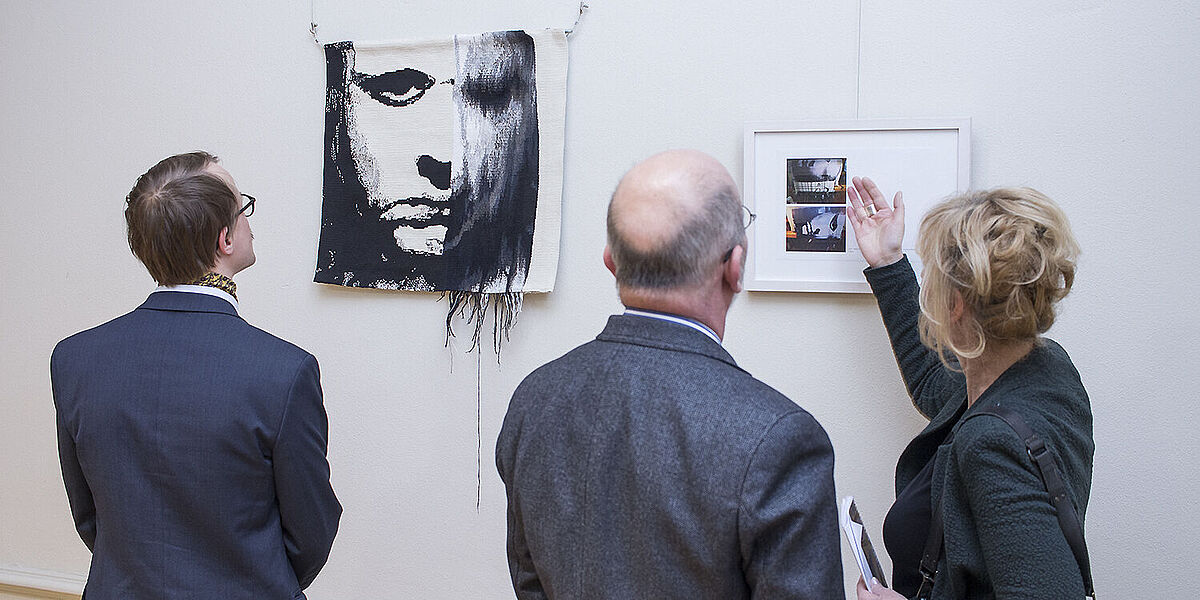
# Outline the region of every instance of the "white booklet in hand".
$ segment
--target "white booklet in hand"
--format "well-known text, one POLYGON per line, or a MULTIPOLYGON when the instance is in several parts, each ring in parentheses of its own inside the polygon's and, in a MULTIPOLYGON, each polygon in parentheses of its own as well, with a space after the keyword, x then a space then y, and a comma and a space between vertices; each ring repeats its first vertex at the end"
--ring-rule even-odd
POLYGON ((886 581, 877 556, 870 540, 852 496, 847 496, 842 500, 840 514, 840 523, 857 562, 864 581, 870 591, 875 592, 871 582, 873 577, 881 584, 886 587, 886 581))

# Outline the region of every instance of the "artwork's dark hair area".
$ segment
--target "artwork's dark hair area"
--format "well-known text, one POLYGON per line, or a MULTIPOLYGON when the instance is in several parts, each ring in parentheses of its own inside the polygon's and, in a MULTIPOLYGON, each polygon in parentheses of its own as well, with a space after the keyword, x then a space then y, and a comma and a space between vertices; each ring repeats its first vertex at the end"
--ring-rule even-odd
POLYGON ((218 240, 222 229, 234 226, 239 199, 224 180, 207 170, 218 158, 206 152, 198 151, 167 157, 140 176, 127 197, 125 213, 129 246, 134 254, 146 267, 153 278, 161 285, 176 285, 195 281, 215 266, 218 240))
POLYGON ((454 94, 455 106, 466 135, 461 143, 460 179, 452 185, 451 210, 445 247, 446 257, 454 264, 456 281, 451 289, 470 291, 489 287, 498 292, 519 292, 531 260, 539 181, 539 129, 537 119, 534 40, 524 31, 505 31, 457 40, 459 67, 454 94), (494 138, 485 137, 485 132, 497 132, 494 138), (503 290, 494 288, 503 282, 503 290))

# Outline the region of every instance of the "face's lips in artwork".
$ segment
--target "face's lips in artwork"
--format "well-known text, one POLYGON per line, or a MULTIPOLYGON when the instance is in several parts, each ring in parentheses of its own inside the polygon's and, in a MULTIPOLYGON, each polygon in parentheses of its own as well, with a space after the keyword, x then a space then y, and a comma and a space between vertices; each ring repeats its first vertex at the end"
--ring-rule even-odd
POLYGON ((408 221, 418 225, 429 220, 439 214, 449 216, 449 196, 442 197, 416 196, 392 201, 381 206, 382 212, 379 217, 380 221, 387 222, 408 221))

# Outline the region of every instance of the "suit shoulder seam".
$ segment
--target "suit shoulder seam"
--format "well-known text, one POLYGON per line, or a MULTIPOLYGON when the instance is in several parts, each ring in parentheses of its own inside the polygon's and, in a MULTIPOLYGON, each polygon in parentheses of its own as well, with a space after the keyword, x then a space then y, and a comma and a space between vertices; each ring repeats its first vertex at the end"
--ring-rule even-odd
POLYGON ((285 399, 283 408, 273 436, 273 440, 272 449, 276 448, 279 442, 279 438, 283 430, 283 426, 292 405, 294 395, 294 391, 304 369, 310 360, 315 361, 315 358, 311 354, 305 353, 303 358, 299 362, 295 368, 285 399))

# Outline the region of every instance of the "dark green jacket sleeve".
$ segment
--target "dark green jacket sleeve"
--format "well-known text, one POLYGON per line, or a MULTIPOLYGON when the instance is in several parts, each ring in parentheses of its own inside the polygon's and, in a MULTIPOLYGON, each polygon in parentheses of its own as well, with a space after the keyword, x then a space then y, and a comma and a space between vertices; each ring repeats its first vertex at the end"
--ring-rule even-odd
POLYGON ((865 270, 865 275, 879 306, 901 374, 914 405, 926 418, 932 419, 939 413, 948 401, 961 399, 959 394, 965 388, 962 374, 946 368, 935 353, 921 343, 918 326, 919 306, 919 289, 913 269, 906 256, 894 264, 865 270))

